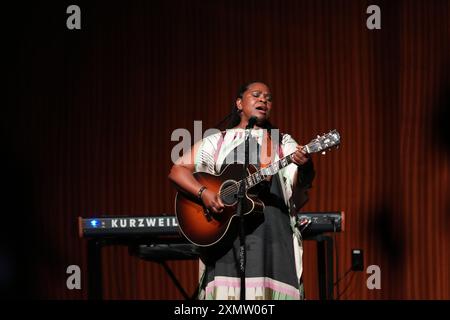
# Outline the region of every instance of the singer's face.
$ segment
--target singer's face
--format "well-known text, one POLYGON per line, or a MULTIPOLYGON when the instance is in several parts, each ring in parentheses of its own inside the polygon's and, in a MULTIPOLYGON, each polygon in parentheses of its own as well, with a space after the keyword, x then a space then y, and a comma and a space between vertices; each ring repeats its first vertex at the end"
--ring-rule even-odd
POLYGON ((272 107, 272 96, 269 88, 265 84, 261 83, 252 83, 244 93, 242 99, 236 99, 236 105, 238 109, 242 110, 241 117, 241 124, 242 122, 246 123, 251 117, 255 116, 257 119, 257 124, 262 124, 269 118, 272 107))

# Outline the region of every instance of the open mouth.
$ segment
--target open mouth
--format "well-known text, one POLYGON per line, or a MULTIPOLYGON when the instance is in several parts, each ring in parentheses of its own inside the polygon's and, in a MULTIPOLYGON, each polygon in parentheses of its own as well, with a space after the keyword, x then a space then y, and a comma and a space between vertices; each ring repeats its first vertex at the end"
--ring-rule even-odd
POLYGON ((256 107, 256 111, 257 110, 265 114, 267 112, 267 108, 262 106, 258 106, 260 107, 256 107))

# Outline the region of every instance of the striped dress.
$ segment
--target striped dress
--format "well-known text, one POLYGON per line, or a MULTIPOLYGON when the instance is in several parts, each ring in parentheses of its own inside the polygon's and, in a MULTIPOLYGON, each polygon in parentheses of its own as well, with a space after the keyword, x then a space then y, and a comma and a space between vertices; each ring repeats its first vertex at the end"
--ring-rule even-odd
MULTIPOLYGON (((246 294, 246 300, 291 300, 304 298, 302 279, 302 255, 303 251, 300 233, 295 227, 295 217, 289 214, 290 199, 292 195, 293 183, 297 176, 298 165, 291 164, 274 175, 271 180, 261 183, 259 197, 265 204, 264 214, 249 214, 245 216, 246 242, 246 278, 245 282, 246 294)), ((203 251, 203 255, 199 262, 199 299, 228 300, 240 300, 240 289, 239 258, 240 242, 237 236, 227 244, 219 248, 209 248, 203 251)), ((196 171, 202 171, 214 174, 219 173, 229 162, 242 163, 241 150, 244 142, 243 129, 231 129, 224 132, 211 135, 202 140, 196 156, 196 171)), ((297 144, 289 135, 284 134, 280 140, 281 144, 274 149, 279 151, 273 153, 273 162, 295 151, 297 144)), ((257 145, 250 157, 256 160, 255 164, 258 168, 262 142, 265 130, 252 130, 251 145, 257 145)))

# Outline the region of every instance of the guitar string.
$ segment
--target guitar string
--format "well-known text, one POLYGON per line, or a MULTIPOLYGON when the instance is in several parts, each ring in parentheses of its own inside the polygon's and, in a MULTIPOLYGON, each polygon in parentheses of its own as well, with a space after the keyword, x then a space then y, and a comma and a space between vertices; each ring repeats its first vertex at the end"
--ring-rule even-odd
MULTIPOLYGON (((255 176, 256 178, 256 174, 262 170, 260 170, 256 172, 247 177, 246 178, 239 181, 235 184, 224 189, 218 194, 221 196, 228 196, 233 194, 237 192, 237 190, 240 186, 241 183, 249 178, 255 176)), ((266 175, 260 174, 261 178, 262 177, 264 178, 260 181, 258 183, 262 181, 264 179, 270 175, 266 175)), ((292 156, 290 155, 287 156, 280 160, 278 162, 284 159, 285 158, 292 156)), ((254 178, 250 179, 253 180, 253 179, 254 178)), ((255 179, 258 180, 258 178, 255 179)))
MULTIPOLYGON (((240 183, 255 175, 259 172, 262 170, 260 170, 256 172, 247 177, 246 178, 239 181, 235 184, 224 189, 218 194, 221 196, 229 196, 235 193, 237 193, 238 188, 240 187, 240 183), (235 192, 234 188, 235 189, 237 190, 235 192)), ((287 156, 277 161, 276 163, 281 163, 283 159, 285 159, 290 158, 292 161, 292 157, 295 152, 293 152, 287 156)), ((329 146, 326 148, 322 149, 322 151, 327 149, 333 146, 335 143, 333 145, 329 146)), ((261 173, 261 177, 265 178, 270 175, 262 175, 261 173)), ((303 147, 302 150, 305 150, 307 146, 311 144, 310 142, 308 145, 303 147)), ((275 163, 271 165, 272 167, 275 163)), ((320 137, 322 138, 321 141, 324 137, 320 137)), ((262 180, 258 182, 258 183, 262 181, 263 179, 262 180)), ((307 153, 311 153, 313 152, 309 152, 307 153)), ((267 167, 270 168, 270 167, 271 166, 267 167)))
MULTIPOLYGON (((240 184, 249 178, 255 176, 257 173, 263 171, 261 170, 258 171, 239 181, 237 183, 223 189, 219 194, 222 197, 230 196, 231 195, 237 193, 238 189, 240 186, 240 184)), ((283 159, 291 158, 289 159, 293 160, 292 159, 294 152, 287 156, 277 161, 276 163, 281 163, 283 159)), ((330 148, 335 145, 336 145, 336 141, 339 141, 339 139, 335 139, 334 143, 331 145, 327 146, 327 148, 322 149, 322 151, 330 148)), ((261 173, 262 180, 254 184, 255 185, 263 180, 270 175, 262 175, 261 173)), ((311 144, 310 142, 308 145, 303 147, 302 149, 305 150, 307 146, 311 144)), ((278 170, 280 170, 286 166, 284 166, 280 169, 278 166, 278 170)), ((334 132, 331 132, 326 135, 327 136, 329 135, 334 132)), ((320 137, 322 141, 324 136, 320 137)), ((273 164, 267 168, 266 169, 270 168, 273 164)), ((313 152, 309 152, 307 153, 311 153, 313 152)), ((258 178, 256 178, 257 182, 258 178)))
MULTIPOLYGON (((219 194, 221 196, 225 196, 225 197, 229 196, 238 192, 238 188, 240 187, 240 183, 246 180, 250 177, 255 176, 258 172, 262 171, 260 170, 250 175, 244 179, 242 179, 235 184, 232 185, 222 190, 219 194)), ((292 157, 295 152, 294 152, 284 157, 265 169, 267 169, 277 163, 282 163, 282 160, 285 159, 290 158, 292 162, 292 157)), ((262 180, 258 182, 258 183, 262 181, 267 177, 271 175, 262 175, 261 173, 262 180)), ((305 146, 301 149, 305 150, 307 146, 305 146)), ((285 167, 280 168, 278 169, 280 170, 285 167)))
MULTIPOLYGON (((251 177, 256 177, 256 181, 260 182, 263 180, 270 175, 266 175, 260 174, 260 175, 263 179, 261 179, 261 181, 258 181, 258 177, 257 179, 256 175, 259 171, 257 172, 252 174, 244 179, 241 180, 237 182, 237 183, 227 187, 220 192, 219 195, 223 196, 227 196, 232 195, 232 194, 237 192, 237 190, 242 182, 246 183, 245 182, 244 180, 248 180, 251 177)), ((253 178, 251 178, 251 179, 253 183, 253 178)), ((256 182, 255 185, 257 184, 256 182)))
MULTIPOLYGON (((218 194, 221 196, 227 197, 238 192, 238 188, 240 187, 240 183, 244 181, 245 180, 241 180, 237 182, 237 183, 225 188, 218 194)), ((281 163, 283 159, 285 159, 289 158, 292 160, 293 153, 292 153, 287 156, 283 158, 276 162, 277 163, 281 163)), ((262 177, 261 181, 258 181, 255 185, 263 180, 270 175, 265 175, 261 174, 260 176, 262 177)), ((257 173, 261 171, 261 170, 258 171, 245 178, 246 181, 249 177, 256 176, 257 173)), ((270 168, 269 166, 268 168, 264 168, 266 169, 270 168)), ((283 166, 280 170, 284 168, 283 166)), ((258 178, 255 179, 258 180, 258 178)))
MULTIPOLYGON (((231 186, 227 187, 220 192, 219 195, 222 196, 229 196, 237 192, 240 185, 244 180, 244 179, 242 180, 241 180, 231 186), (234 190, 232 189, 236 189, 236 191, 234 190)), ((249 177, 256 176, 257 173, 261 171, 262 170, 260 170, 256 172, 245 178, 246 181, 249 177)), ((277 161, 277 163, 282 161, 283 159, 290 158, 293 154, 293 153, 277 161)), ((262 181, 267 177, 271 175, 266 175, 260 174, 261 178, 262 177, 264 178, 260 181, 258 183, 262 181)))

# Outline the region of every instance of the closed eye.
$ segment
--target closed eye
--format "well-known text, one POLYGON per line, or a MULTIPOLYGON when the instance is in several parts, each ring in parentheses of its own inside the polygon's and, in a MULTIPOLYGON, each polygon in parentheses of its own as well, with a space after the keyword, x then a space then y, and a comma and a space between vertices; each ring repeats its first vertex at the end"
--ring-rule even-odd
MULTIPOLYGON (((261 96, 262 92, 260 91, 254 91, 250 94, 252 94, 252 96, 256 97, 256 98, 260 96, 261 96)), ((265 97, 267 101, 272 102, 272 95, 270 94, 265 94, 264 97, 265 97)))

